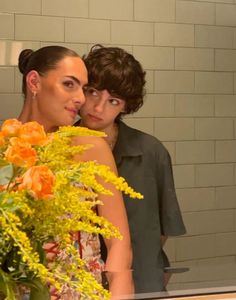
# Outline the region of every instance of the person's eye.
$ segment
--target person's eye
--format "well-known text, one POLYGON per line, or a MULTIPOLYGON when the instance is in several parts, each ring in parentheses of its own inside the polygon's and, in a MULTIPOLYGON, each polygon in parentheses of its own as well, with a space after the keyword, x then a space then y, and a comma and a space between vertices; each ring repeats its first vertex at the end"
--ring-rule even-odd
POLYGON ((84 92, 85 92, 86 95, 96 97, 98 96, 98 94, 97 90, 91 87, 86 87, 84 92))
POLYGON ((68 88, 72 88, 76 85, 75 84, 73 80, 67 80, 63 82, 63 85, 68 88))
POLYGON ((116 99, 111 99, 109 100, 112 105, 114 106, 118 106, 120 103, 120 101, 116 99))

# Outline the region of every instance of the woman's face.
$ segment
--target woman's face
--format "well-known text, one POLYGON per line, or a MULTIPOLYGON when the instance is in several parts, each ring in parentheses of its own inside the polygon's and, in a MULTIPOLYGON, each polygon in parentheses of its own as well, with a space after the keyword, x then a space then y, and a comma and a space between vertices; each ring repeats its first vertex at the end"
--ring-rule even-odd
POLYGON ((66 57, 58 63, 57 68, 49 71, 44 75, 39 77, 40 84, 37 92, 37 96, 30 101, 35 101, 32 112, 34 120, 40 122, 44 127, 46 131, 52 131, 56 130, 58 126, 73 125, 79 109, 85 100, 83 88, 87 83, 87 70, 82 60, 78 57, 66 57))

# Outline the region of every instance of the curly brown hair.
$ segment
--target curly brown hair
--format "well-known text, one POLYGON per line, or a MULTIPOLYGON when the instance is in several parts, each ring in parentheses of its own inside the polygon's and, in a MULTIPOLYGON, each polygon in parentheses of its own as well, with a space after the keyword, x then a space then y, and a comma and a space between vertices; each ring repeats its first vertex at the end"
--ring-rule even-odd
POLYGON ((143 100, 145 93, 144 85, 146 84, 145 77, 146 73, 139 62, 135 59, 133 55, 118 47, 105 47, 99 44, 92 47, 88 55, 83 56, 83 59, 88 71, 88 85, 100 90, 106 90, 113 96, 120 98, 126 102, 126 112, 121 114, 128 114, 136 112, 143 104, 143 100))

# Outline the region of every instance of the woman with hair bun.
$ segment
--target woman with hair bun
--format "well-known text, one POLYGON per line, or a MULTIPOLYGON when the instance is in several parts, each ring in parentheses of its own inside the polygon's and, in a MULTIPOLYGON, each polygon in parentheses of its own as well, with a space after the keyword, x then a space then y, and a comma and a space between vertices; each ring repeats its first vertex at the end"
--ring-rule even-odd
MULTIPOLYGON (((36 121, 42 125, 46 132, 52 132, 57 130, 60 126, 73 125, 79 109, 85 101, 84 92, 84 88, 87 84, 87 70, 82 60, 75 51, 60 46, 47 46, 34 51, 26 49, 20 53, 18 66, 20 71, 23 75, 22 91, 24 95, 24 105, 18 119, 23 123, 31 121, 36 121)), ((98 195, 104 205, 97 206, 98 214, 102 216, 108 220, 119 229, 123 237, 123 240, 112 238, 105 241, 108 253, 107 259, 105 263, 105 268, 101 263, 100 254, 96 252, 97 260, 99 263, 100 273, 104 270, 109 273, 109 288, 114 298, 133 293, 133 284, 131 272, 132 256, 131 245, 127 218, 121 194, 115 187, 103 182, 104 187, 112 190, 113 196, 112 200, 108 195, 98 195)), ((73 144, 93 144, 94 146, 81 155, 78 159, 83 161, 94 160, 102 164, 108 165, 112 171, 117 172, 114 160, 110 149, 106 142, 101 138, 95 137, 83 137, 79 136, 74 139, 73 144)), ((99 243, 98 236, 95 243, 99 243)))

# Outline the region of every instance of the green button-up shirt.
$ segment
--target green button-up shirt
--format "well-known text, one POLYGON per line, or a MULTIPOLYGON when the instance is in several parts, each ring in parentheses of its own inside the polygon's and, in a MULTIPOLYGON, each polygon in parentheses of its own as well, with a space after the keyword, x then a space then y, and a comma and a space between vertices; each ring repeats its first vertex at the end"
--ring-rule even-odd
POLYGON ((185 230, 175 191, 170 155, 166 149, 160 141, 154 137, 138 130, 131 128, 122 122, 118 122, 119 132, 117 142, 113 152, 117 166, 119 175, 125 178, 129 185, 144 196, 144 200, 131 199, 127 195, 123 195, 128 217, 133 250, 133 264, 135 288, 136 293, 152 292, 164 290, 163 279, 164 256, 160 239, 161 235, 168 236, 175 236, 185 234, 185 230))

